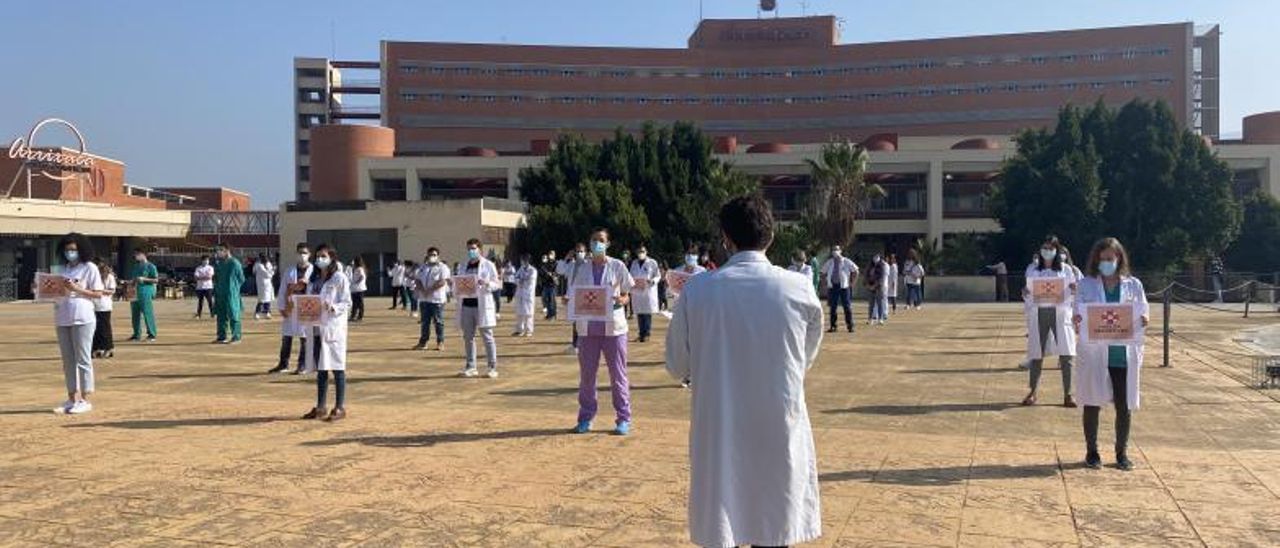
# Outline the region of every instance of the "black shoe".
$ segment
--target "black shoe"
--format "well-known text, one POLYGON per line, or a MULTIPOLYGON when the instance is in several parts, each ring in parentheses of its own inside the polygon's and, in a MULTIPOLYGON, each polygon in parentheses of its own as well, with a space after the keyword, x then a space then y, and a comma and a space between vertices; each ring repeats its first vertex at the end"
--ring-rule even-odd
POLYGON ((827 332, 830 333, 834 333, 837 331, 836 327, 830 327, 827 332))
POLYGON ((268 374, 276 374, 284 372, 288 370, 288 365, 279 365, 267 371, 268 374))
POLYGON ((1124 471, 1131 471, 1134 467, 1132 462, 1128 458, 1125 454, 1118 454, 1117 457, 1117 469, 1124 471))
POLYGON ((137 342, 141 340, 138 336, 132 336, 125 340, 131 342, 137 342))
POLYGON ((1101 468, 1101 457, 1095 452, 1091 452, 1086 455, 1085 463, 1086 467, 1097 470, 1101 468))

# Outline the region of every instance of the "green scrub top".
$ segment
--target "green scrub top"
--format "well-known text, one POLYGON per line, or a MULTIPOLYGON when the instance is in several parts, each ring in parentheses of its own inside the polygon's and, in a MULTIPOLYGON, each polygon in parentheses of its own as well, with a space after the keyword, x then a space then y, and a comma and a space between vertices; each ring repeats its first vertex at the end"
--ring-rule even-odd
MULTIPOLYGON (((1110 345, 1108 348, 1108 367, 1115 368, 1123 368, 1127 367, 1127 347, 1122 345, 1110 345)), ((1114 288, 1106 288, 1104 283, 1104 290, 1106 302, 1115 303, 1120 302, 1121 292, 1120 285, 1118 282, 1114 288)))
MULTIPOLYGON (((131 278, 135 280, 140 277, 153 278, 158 278, 158 270, 156 266, 149 262, 136 263, 133 268, 131 278)), ((149 299, 154 298, 156 290, 156 286, 155 282, 137 282, 137 299, 149 299)))

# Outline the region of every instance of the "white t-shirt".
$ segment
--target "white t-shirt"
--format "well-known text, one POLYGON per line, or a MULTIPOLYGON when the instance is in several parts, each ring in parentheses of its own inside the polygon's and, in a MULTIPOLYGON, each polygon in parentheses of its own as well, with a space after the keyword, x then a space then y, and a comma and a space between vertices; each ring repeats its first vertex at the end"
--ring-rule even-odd
POLYGON ((425 263, 420 266, 416 274, 416 279, 418 286, 418 294, 419 302, 442 304, 446 302, 449 288, 447 283, 437 289, 431 289, 437 282, 450 280, 451 272, 449 266, 441 261, 435 264, 425 263))
MULTIPOLYGON (((54 302, 54 313, 55 325, 60 327, 93 324, 97 322, 94 314, 96 298, 91 298, 77 294, 73 294, 66 298, 54 302)), ((75 281, 82 287, 89 290, 99 291, 103 290, 103 283, 97 266, 88 262, 83 262, 73 265, 65 265, 60 273, 64 277, 75 281)))
POLYGON ((210 265, 201 265, 196 268, 194 272, 196 279, 196 290, 209 290, 213 289, 213 285, 214 268, 210 265))
POLYGON ((99 298, 94 301, 94 308, 96 312, 109 312, 113 310, 113 297, 117 287, 117 281, 114 274, 108 274, 103 281, 103 290, 109 293, 99 298))

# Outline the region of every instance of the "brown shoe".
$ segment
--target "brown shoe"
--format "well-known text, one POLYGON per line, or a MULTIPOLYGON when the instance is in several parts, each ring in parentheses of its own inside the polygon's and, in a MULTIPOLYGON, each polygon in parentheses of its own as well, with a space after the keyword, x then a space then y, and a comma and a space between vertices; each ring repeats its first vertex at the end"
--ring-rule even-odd
POLYGON ((325 412, 323 409, 316 407, 311 410, 302 417, 303 420, 308 420, 323 419, 325 416, 325 412))
POLYGON ((1063 407, 1068 408, 1077 408, 1077 403, 1071 395, 1067 395, 1064 399, 1063 407))
POLYGON ((342 408, 334 408, 332 411, 324 420, 332 422, 341 420, 345 418, 346 416, 345 410, 342 408))
POLYGON ((1037 400, 1036 395, 1033 393, 1027 396, 1022 402, 1022 406, 1031 406, 1036 404, 1037 400))

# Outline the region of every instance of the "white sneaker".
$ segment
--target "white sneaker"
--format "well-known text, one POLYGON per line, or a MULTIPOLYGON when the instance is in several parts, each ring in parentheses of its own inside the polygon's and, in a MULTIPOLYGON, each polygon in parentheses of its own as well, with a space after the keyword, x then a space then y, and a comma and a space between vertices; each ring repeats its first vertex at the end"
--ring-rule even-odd
POLYGON ((569 345, 566 349, 566 354, 572 355, 576 355, 578 349, 572 345, 569 345))
POLYGON ((74 403, 66 412, 69 414, 81 414, 86 413, 92 410, 92 405, 87 401, 82 400, 74 403))
POLYGON ((490 368, 487 373, 487 377, 491 379, 496 379, 499 375, 498 371, 494 368, 490 368))
POLYGON ((478 371, 474 368, 465 368, 460 374, 461 377, 469 378, 473 378, 478 376, 478 371))
POLYGON ((53 409, 53 412, 57 414, 67 414, 74 405, 76 403, 72 400, 66 400, 58 407, 53 409))

